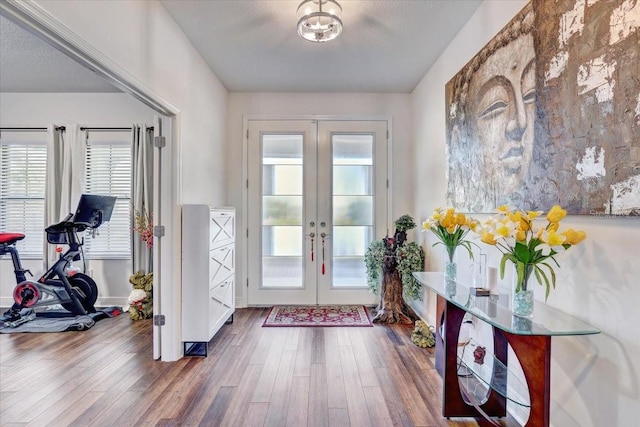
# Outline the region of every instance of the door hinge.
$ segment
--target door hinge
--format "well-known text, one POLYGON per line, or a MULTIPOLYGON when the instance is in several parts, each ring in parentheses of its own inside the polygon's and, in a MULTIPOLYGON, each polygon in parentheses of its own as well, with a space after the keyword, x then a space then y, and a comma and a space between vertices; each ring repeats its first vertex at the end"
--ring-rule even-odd
POLYGON ((386 183, 387 190, 389 187, 389 181, 387 178, 386 183))
POLYGON ((250 230, 246 229, 246 236, 248 239, 249 235, 249 231, 250 230))
POLYGON ((153 322, 154 326, 164 326, 165 324, 165 315, 154 315, 153 318, 153 322))
POLYGON ((153 235, 156 237, 163 237, 165 234, 165 226, 161 226, 161 225, 159 226, 154 226, 153 229, 153 235))
POLYGON ((387 140, 389 140, 389 131, 387 130, 386 132, 387 140))
POLYGON ((157 148, 162 148, 166 147, 166 138, 163 136, 154 136, 154 146, 157 148))
POLYGON ((247 289, 249 286, 249 280, 247 277, 246 284, 247 289))
POLYGON ((246 187, 248 190, 249 186, 249 181, 247 178, 246 183, 246 187))
POLYGON ((246 135, 247 140, 249 137, 249 131, 247 128, 246 135))

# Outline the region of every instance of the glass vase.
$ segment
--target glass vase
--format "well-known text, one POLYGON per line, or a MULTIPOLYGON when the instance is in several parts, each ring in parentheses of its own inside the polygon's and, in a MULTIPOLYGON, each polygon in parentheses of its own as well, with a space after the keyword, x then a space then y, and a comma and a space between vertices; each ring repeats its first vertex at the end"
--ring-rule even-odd
POLYGON ((446 261, 445 264, 445 270, 444 274, 446 280, 451 280, 455 282, 457 277, 457 264, 454 262, 446 261))
POLYGON ((456 283, 457 277, 457 264, 453 260, 454 255, 455 251, 455 247, 447 246, 447 257, 445 261, 444 273, 445 283, 445 290, 448 296, 455 296, 457 287, 456 283))
POLYGON ((456 275, 457 271, 457 267, 455 263, 451 263, 447 262, 445 265, 445 273, 444 277, 445 281, 445 291, 447 296, 452 297, 456 295, 457 289, 456 275))
POLYGON ((521 265, 514 264, 512 279, 512 313, 517 316, 528 318, 533 317, 534 298, 533 291, 531 288, 530 278, 534 268, 533 264, 518 263, 521 265), (518 269, 522 269, 522 274, 518 274, 518 269))

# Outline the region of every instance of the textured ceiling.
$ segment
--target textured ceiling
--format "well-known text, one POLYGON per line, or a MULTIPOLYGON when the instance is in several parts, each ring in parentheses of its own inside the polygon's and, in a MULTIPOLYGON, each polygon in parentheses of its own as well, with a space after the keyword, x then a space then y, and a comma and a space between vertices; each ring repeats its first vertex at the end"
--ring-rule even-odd
POLYGON ((160 0, 228 90, 234 92, 258 91, 271 92, 411 92, 451 40, 482 2, 475 0, 338 0, 343 9, 344 32, 337 40, 326 43, 317 44, 303 40, 296 33, 296 10, 301 1, 277 0, 160 0))
POLYGON ((100 92, 120 92, 112 86, 99 76, 74 61, 48 44, 4 17, 0 15, 0 92, 49 93, 100 92))
MULTIPOLYGON (((228 90, 232 92, 411 92, 443 50, 480 4, 482 0, 338 0, 343 8, 344 32, 339 38, 329 43, 317 44, 303 40, 296 34, 296 10, 300 0, 160 0, 228 90)), ((0 16, 0 92, 115 92, 119 91, 95 74, 72 61, 63 54, 5 18, 0 16)))

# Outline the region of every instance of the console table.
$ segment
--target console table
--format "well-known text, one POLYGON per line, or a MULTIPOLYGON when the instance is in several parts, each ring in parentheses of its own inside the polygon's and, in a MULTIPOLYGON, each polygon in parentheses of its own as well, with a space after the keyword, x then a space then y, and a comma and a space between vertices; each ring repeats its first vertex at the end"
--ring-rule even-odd
POLYGON ((436 368, 443 378, 443 397, 442 414, 446 417, 506 417, 506 401, 511 400, 520 405, 529 407, 529 418, 526 426, 549 426, 550 392, 551 336, 596 334, 601 332, 590 325, 539 302, 535 302, 533 318, 528 319, 513 315, 509 308, 509 295, 474 296, 468 287, 457 282, 455 293, 447 290, 443 273, 415 272, 414 276, 425 288, 437 293, 436 316, 436 368), (467 312, 490 325, 493 333, 493 354, 486 354, 483 363, 492 365, 491 373, 487 376, 486 369, 478 369, 472 357, 459 359, 458 350, 458 339, 463 319, 467 312), (518 399, 511 395, 507 383, 509 365, 507 359, 509 344, 520 363, 529 393, 529 400, 518 399), (487 393, 484 398, 477 398, 472 391, 465 389, 465 382, 460 380, 458 373, 461 366, 467 368, 466 373, 478 383, 486 386, 487 393))

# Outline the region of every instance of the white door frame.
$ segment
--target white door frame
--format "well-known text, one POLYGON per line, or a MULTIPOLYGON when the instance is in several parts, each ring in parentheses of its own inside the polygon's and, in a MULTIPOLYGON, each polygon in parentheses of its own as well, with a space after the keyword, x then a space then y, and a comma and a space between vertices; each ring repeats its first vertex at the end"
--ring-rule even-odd
MULTIPOLYGON (((242 169, 243 177, 243 183, 248 183, 248 147, 249 139, 248 135, 249 121, 271 121, 310 120, 335 121, 386 121, 388 133, 387 140, 387 173, 389 181, 387 187, 387 235, 393 232, 393 224, 392 220, 393 208, 393 117, 388 115, 243 115, 242 169)), ((248 307, 248 217, 248 200, 249 194, 248 185, 242 185, 242 216, 238 236, 243 239, 243 251, 239 253, 241 265, 239 282, 245 285, 240 287, 236 300, 236 307, 248 307)))
POLYGON ((179 243, 181 239, 180 216, 179 205, 181 197, 179 142, 177 135, 180 111, 93 46, 76 34, 36 3, 23 0, 4 0, 0 5, 0 14, 51 45, 82 65, 90 69, 123 92, 131 95, 155 111, 163 115, 162 120, 164 126, 170 128, 170 134, 165 134, 166 142, 162 155, 163 174, 159 176, 156 182, 160 183, 162 196, 159 213, 162 223, 167 230, 159 250, 154 250, 154 265, 162 266, 154 281, 160 289, 160 299, 164 302, 159 308, 154 306, 154 314, 165 315, 166 323, 159 331, 161 361, 177 361, 181 356, 180 317, 181 288, 170 284, 180 284, 180 250, 179 243), (169 286, 162 286, 163 282, 169 286))

